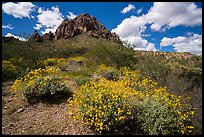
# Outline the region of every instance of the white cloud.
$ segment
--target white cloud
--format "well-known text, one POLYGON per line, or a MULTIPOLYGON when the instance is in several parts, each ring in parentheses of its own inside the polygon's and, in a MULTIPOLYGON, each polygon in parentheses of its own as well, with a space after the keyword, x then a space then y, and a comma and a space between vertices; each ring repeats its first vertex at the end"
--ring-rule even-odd
POLYGON ((39 28, 44 27, 45 29, 46 30, 42 30, 41 33, 44 34, 50 31, 54 33, 58 26, 62 23, 64 15, 63 17, 63 15, 60 11, 58 7, 53 7, 50 9, 45 10, 40 7, 38 10, 39 15, 37 16, 38 22, 37 20, 38 24, 36 24, 35 28, 39 28))
POLYGON ((122 10, 121 13, 125 14, 126 13, 130 11, 130 10, 134 10, 135 8, 135 6, 131 4, 130 4, 122 10))
POLYGON ((38 13, 42 13, 42 8, 40 7, 39 6, 38 13))
POLYGON ((181 25, 188 26, 192 26, 201 25, 202 23, 202 9, 197 7, 195 3, 191 2, 155 2, 151 8, 145 16, 145 20, 148 21, 146 22, 152 24, 151 27, 152 30, 156 31, 160 31, 162 27, 169 28, 175 27, 181 25))
POLYGON ((18 36, 17 36, 10 33, 8 33, 4 36, 7 37, 13 37, 20 40, 21 41, 26 41, 28 40, 22 37, 18 36))
POLYGON ((136 13, 139 14, 141 13, 143 8, 141 8, 137 10, 136 13))
POLYGON ((180 43, 185 42, 188 40, 186 39, 188 38, 179 36, 175 38, 168 38, 164 37, 161 41, 160 45, 163 46, 168 46, 173 44, 174 43, 180 43))
POLYGON ((68 16, 67 14, 67 18, 69 19, 73 19, 78 16, 73 13, 71 12, 70 11, 68 16))
POLYGON ((116 28, 111 31, 117 33, 123 41, 128 41, 131 45, 133 49, 138 50, 143 50, 150 51, 148 50, 157 51, 154 44, 149 42, 143 38, 141 37, 146 35, 142 33, 146 30, 146 22, 144 16, 136 17, 138 16, 132 16, 129 18, 127 18, 122 21, 116 28))
POLYGON ((144 32, 146 28, 145 23, 146 25, 146 21, 145 21, 143 16, 138 17, 134 16, 129 17, 131 18, 127 18, 122 21, 116 28, 112 30, 112 32, 116 32, 120 37, 137 36, 140 36, 142 32, 144 32))
POLYGON ((30 2, 19 2, 17 3, 10 2, 6 3, 2 5, 2 9, 6 14, 14 16, 16 18, 21 18, 26 17, 30 18, 30 14, 33 10, 34 12, 34 9, 35 5, 30 2))
POLYGON ((2 28, 14 29, 14 27, 10 24, 6 25, 4 26, 3 24, 2 28))
POLYGON ((124 41, 128 41, 131 46, 134 50, 138 50, 153 51, 159 51, 154 47, 156 46, 152 43, 151 43, 139 36, 130 36, 125 38, 120 38, 124 41))
POLYGON ((174 38, 168 38, 164 37, 161 41, 160 45, 163 47, 164 46, 173 46, 175 50, 175 51, 180 52, 188 52, 192 54, 202 55, 202 35, 197 34, 193 34, 192 36, 187 37, 183 37, 179 36, 174 38))
POLYGON ((36 26, 34 26, 34 29, 38 30, 43 27, 42 26, 41 24, 40 24, 36 24, 36 26))
MULTIPOLYGON (((165 2, 155 2, 148 12, 147 14, 144 14, 140 16, 132 16, 123 20, 117 27, 112 30, 112 32, 116 32, 120 37, 120 38, 125 40, 129 40, 133 47, 137 46, 139 48, 134 48, 137 49, 151 50, 156 50, 155 45, 152 43, 148 44, 150 43, 142 37, 149 36, 144 34, 147 28, 147 24, 150 24, 150 28, 155 31, 158 31, 163 32, 170 28, 172 28, 181 25, 186 26, 190 26, 201 25, 202 23, 202 9, 197 7, 195 3, 189 2, 169 2, 171 3, 165 2)), ((128 7, 130 8, 124 8, 122 12, 124 13, 128 12, 131 9, 129 5, 128 7)), ((183 40, 183 38, 182 37, 177 40, 183 40)), ((165 41, 168 42, 168 39, 165 41)))

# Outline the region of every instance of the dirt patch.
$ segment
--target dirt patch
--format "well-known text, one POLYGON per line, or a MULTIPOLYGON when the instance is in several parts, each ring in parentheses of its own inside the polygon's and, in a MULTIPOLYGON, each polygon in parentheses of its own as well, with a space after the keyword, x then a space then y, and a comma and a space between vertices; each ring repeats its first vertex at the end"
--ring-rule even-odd
MULTIPOLYGON (((28 105, 25 101, 21 100, 20 100, 10 93, 8 91, 9 88, 7 86, 6 96, 2 96, 4 100, 5 103, 3 108, 2 109, 2 134, 5 135, 93 135, 94 133, 89 129, 80 121, 76 121, 75 122, 73 118, 68 117, 68 106, 66 102, 65 103, 57 104, 46 104, 40 103, 33 105, 28 105)), ((11 85, 6 85, 9 86, 11 85)))

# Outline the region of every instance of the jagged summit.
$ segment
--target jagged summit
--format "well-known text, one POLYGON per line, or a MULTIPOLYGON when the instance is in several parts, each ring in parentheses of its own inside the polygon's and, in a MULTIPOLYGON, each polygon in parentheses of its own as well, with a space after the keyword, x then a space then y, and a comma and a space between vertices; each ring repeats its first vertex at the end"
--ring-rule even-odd
POLYGON ((50 40, 50 41, 54 40, 55 36, 51 31, 49 33, 45 33, 42 37, 43 39, 50 40))
POLYGON ((29 39, 30 41, 32 39, 37 42, 42 42, 43 40, 43 38, 39 35, 37 31, 35 30, 33 34, 29 39))
POLYGON ((91 16, 90 15, 86 13, 82 13, 82 14, 78 16, 73 19, 65 19, 56 30, 55 35, 55 39, 67 38, 72 37, 78 35, 82 33, 87 33, 87 35, 92 36, 98 38, 104 38, 115 41, 119 41, 119 37, 117 34, 113 33, 112 33, 107 29, 106 29, 104 25, 103 25, 98 21, 97 21, 95 17, 91 16))
POLYGON ((97 38, 103 38, 111 40, 115 42, 120 42, 119 36, 115 33, 112 33, 102 24, 94 17, 86 13, 83 13, 73 19, 67 19, 63 20, 56 30, 54 34, 50 31, 49 33, 45 33, 42 37, 38 34, 36 30, 35 30, 33 35, 32 36, 33 39, 37 42, 41 42, 44 40, 49 40, 51 41, 60 39, 64 38, 65 39, 72 37, 73 37, 80 34, 85 33, 89 36, 91 36, 97 38))

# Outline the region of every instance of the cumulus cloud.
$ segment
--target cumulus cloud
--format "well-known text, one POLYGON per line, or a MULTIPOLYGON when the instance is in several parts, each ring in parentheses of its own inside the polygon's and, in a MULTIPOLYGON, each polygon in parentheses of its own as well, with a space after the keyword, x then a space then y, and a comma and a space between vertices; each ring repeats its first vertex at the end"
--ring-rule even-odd
POLYGON ((7 28, 10 29, 14 29, 14 27, 10 24, 6 25, 5 26, 3 25, 2 24, 2 28, 6 28, 5 29, 7 28))
POLYGON ((185 37, 180 36, 173 38, 168 38, 164 37, 161 41, 160 45, 161 47, 166 46, 173 46, 175 50, 175 51, 180 52, 188 52, 192 54, 202 55, 202 35, 196 34, 192 34, 191 36, 185 37))
POLYGON ((70 11, 68 16, 67 14, 67 18, 69 19, 73 19, 78 16, 73 13, 71 12, 70 11))
MULTIPOLYGON (((162 31, 160 32, 166 31, 166 30, 180 25, 187 26, 192 26, 201 25, 202 23, 202 9, 197 7, 193 2, 162 2, 155 2, 148 12, 147 14, 144 14, 140 16, 132 16, 123 20, 117 27, 112 30, 112 32, 116 32, 120 37, 122 39, 129 40, 132 45, 136 49, 152 50, 156 50, 155 45, 152 43, 148 44, 150 43, 142 37, 149 36, 145 34, 144 34, 147 28, 147 25, 150 24, 150 28, 154 31, 162 31), (140 38, 142 42, 139 41, 140 38), (153 47, 151 48, 148 47, 153 47)), ((131 8, 131 6, 127 6, 129 7, 124 8, 124 13, 128 12, 131 8)), ((185 40, 185 39, 181 37, 177 40, 185 40)), ((170 42, 167 38, 165 42, 170 42)))
POLYGON ((146 35, 142 33, 144 33, 146 29, 146 22, 144 16, 136 17, 138 16, 132 16, 129 18, 127 18, 122 21, 121 24, 120 24, 114 29, 111 31, 117 33, 120 37, 120 39, 124 41, 128 41, 131 45, 133 49, 138 50, 144 50, 148 51, 152 50, 153 51, 157 51, 154 44, 149 42, 143 38, 141 37, 146 35))
POLYGON ((151 7, 151 8, 145 16, 145 20, 149 23, 151 24, 151 29, 155 31, 160 31, 162 27, 165 27, 167 29, 181 25, 188 26, 192 26, 201 25, 202 23, 202 9, 197 7, 195 3, 191 2, 154 2, 153 7, 151 7))
POLYGON ((62 23, 64 15, 63 17, 63 15, 60 11, 58 7, 54 7, 54 5, 51 9, 47 9, 45 10, 40 7, 38 10, 39 15, 37 17, 38 21, 37 19, 38 25, 37 23, 35 27, 34 27, 35 29, 46 28, 40 32, 43 34, 48 33, 50 31, 54 33, 58 26, 62 23))
POLYGON ((41 24, 40 24, 36 24, 36 26, 34 26, 34 29, 38 30, 43 27, 42 26, 41 24))
POLYGON ((17 36, 10 33, 8 33, 4 36, 7 37, 13 37, 20 40, 21 41, 26 41, 28 40, 22 37, 18 36, 17 36))
POLYGON ((128 41, 128 42, 134 50, 138 50, 153 51, 159 51, 156 49, 154 44, 149 42, 141 37, 137 36, 128 36, 130 37, 122 38, 120 39, 123 41, 128 41))
POLYGON ((120 37, 137 36, 140 36, 142 32, 144 32, 146 29, 146 25, 145 27, 146 22, 143 17, 143 16, 138 17, 134 16, 129 17, 131 18, 127 18, 122 21, 116 28, 112 30, 112 32, 116 32, 120 37))
POLYGON ((15 17, 16 18, 21 18, 26 17, 30 18, 33 16, 30 16, 31 12, 35 10, 34 7, 36 6, 30 2, 17 2, 19 3, 7 2, 9 3, 2 4, 2 8, 3 12, 9 15, 11 15, 15 17))
POLYGON ((131 4, 130 4, 122 10, 121 13, 125 14, 126 13, 130 11, 130 10, 134 10, 135 8, 135 6, 131 4))

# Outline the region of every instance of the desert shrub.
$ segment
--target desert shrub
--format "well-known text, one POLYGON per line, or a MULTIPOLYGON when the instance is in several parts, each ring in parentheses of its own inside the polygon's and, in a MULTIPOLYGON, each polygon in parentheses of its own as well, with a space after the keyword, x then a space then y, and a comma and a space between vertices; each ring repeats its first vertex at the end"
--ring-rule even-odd
POLYGON ((48 101, 52 99, 61 99, 64 95, 68 95, 68 88, 62 82, 58 76, 54 75, 48 75, 48 76, 37 78, 33 80, 29 81, 29 82, 25 88, 23 92, 24 97, 27 98, 28 102, 35 102, 39 100, 46 101, 48 101))
POLYGON ((120 79, 117 81, 108 80, 102 77, 99 81, 94 82, 92 81, 81 86, 78 92, 74 93, 73 99, 68 100, 69 105, 74 107, 76 109, 69 109, 69 113, 74 114, 74 118, 77 119, 82 118, 85 124, 95 131, 102 134, 108 131, 112 130, 116 127, 132 119, 136 123, 137 127, 143 130, 145 134, 151 134, 155 135, 164 134, 188 134, 192 132, 193 126, 191 122, 194 111, 191 111, 188 104, 182 104, 181 99, 180 101, 181 96, 177 96, 169 94, 166 88, 158 87, 158 84, 147 77, 143 77, 139 76, 139 70, 131 71, 128 67, 124 67, 119 70, 120 79))
POLYGON ((11 91, 23 97, 23 98, 27 98, 28 102, 30 103, 34 103, 40 101, 59 100, 64 98, 62 97, 67 97, 70 95, 71 95, 67 88, 63 83, 59 77, 57 73, 59 70, 55 68, 52 67, 48 69, 42 69, 40 68, 36 70, 34 70, 30 72, 26 75, 18 79, 16 79, 14 83, 11 87, 11 91), (67 96, 64 95, 67 94, 67 96))
POLYGON ((59 68, 63 71, 76 72, 80 70, 80 67, 84 65, 84 63, 83 63, 86 59, 85 58, 81 56, 77 56, 77 57, 68 58, 66 62, 63 62, 59 64, 59 68))
POLYGON ((43 63, 47 66, 52 66, 61 64, 67 61, 66 60, 65 58, 48 58, 44 60, 43 63))
POLYGON ((26 75, 15 80, 14 84, 11 86, 11 90, 12 92, 16 92, 21 91, 24 87, 30 80, 35 80, 33 79, 39 78, 43 76, 45 76, 49 74, 54 74, 60 70, 57 69, 52 67, 48 69, 44 69, 40 68, 36 70, 34 70, 30 72, 26 75))
POLYGON ((118 80, 119 78, 119 72, 114 67, 103 65, 105 64, 100 64, 102 65, 99 65, 97 69, 96 74, 105 78, 108 80, 118 80))
MULTIPOLYGON (((127 116, 131 114, 131 113, 129 108, 122 99, 122 96, 120 96, 116 93, 115 92, 110 90, 108 86, 104 87, 101 85, 95 83, 89 82, 91 83, 85 83, 87 84, 81 86, 80 91, 75 94, 74 96, 74 100, 68 100, 68 101, 70 105, 74 105, 77 110, 76 112, 78 115, 74 117, 76 119, 80 117, 82 118, 84 122, 88 125, 88 127, 94 130, 95 131, 100 133, 105 130, 109 130, 113 127, 117 125, 119 123, 123 123, 127 117, 127 116)), ((102 83, 106 81, 106 79, 102 78, 101 81, 102 83)))
POLYGON ((150 135, 168 135, 185 134, 183 133, 188 134, 192 132, 193 127, 190 119, 192 119, 191 114, 195 113, 193 111, 185 113, 185 112, 179 109, 177 109, 173 108, 172 104, 167 104, 169 103, 160 100, 156 100, 151 98, 145 98, 143 101, 134 106, 134 113, 133 113, 135 118, 136 124, 140 126, 144 133, 150 135), (187 126, 183 125, 186 124, 187 126))
POLYGON ((48 59, 44 60, 44 64, 47 66, 53 66, 57 64, 57 60, 54 58, 46 58, 48 59))
POLYGON ((81 76, 82 77, 78 77, 76 80, 76 83, 80 86, 86 84, 84 83, 88 83, 90 80, 90 78, 89 77, 81 76))
POLYGON ((140 74, 144 76, 149 76, 150 78, 151 79, 155 81, 161 86, 165 86, 168 73, 170 72, 170 70, 169 66, 167 66, 165 62, 164 62, 159 59, 158 59, 152 55, 148 55, 143 58, 142 60, 142 57, 135 66, 136 69, 140 69, 141 70, 140 74))
POLYGON ((132 67, 136 60, 135 59, 133 56, 134 54, 133 50, 129 49, 130 48, 125 47, 121 44, 117 44, 113 42, 103 41, 105 40, 100 40, 88 50, 86 55, 90 58, 91 61, 98 64, 102 64, 114 66, 118 68, 123 66, 127 66, 132 67))
POLYGON ((22 57, 20 58, 10 58, 9 61, 16 66, 17 70, 17 77, 21 77, 25 75, 29 72, 34 69, 43 68, 45 68, 45 66, 41 60, 34 60, 26 59, 22 57))
POLYGON ((69 63, 68 62, 64 62, 64 63, 59 64, 59 67, 61 71, 67 71, 68 66, 69 68, 69 63))
POLYGON ((2 80, 5 81, 15 79, 17 76, 17 70, 16 66, 12 63, 10 62, 12 61, 7 60, 3 60, 2 65, 2 80))

